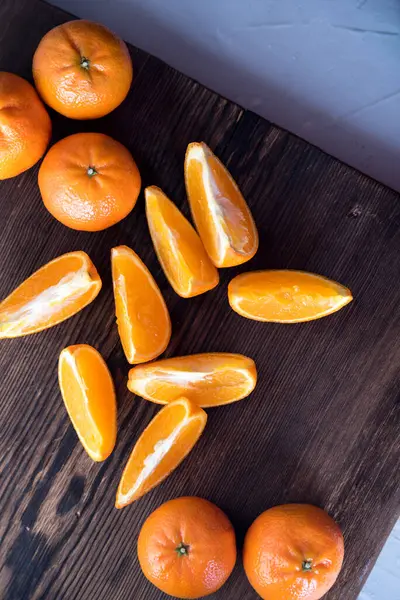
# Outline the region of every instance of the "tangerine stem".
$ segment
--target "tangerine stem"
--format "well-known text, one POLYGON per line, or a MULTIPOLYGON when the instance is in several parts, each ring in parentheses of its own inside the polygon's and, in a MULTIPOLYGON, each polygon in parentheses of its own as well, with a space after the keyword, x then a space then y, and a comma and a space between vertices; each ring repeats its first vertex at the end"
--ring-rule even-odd
POLYGON ((310 559, 303 561, 302 566, 302 570, 306 572, 308 572, 312 570, 312 560, 310 559))
POLYGON ((87 170, 87 175, 90 177, 92 177, 98 173, 94 167, 90 166, 89 166, 87 170))
POLYGON ((178 555, 181 556, 188 556, 190 547, 182 542, 181 542, 175 549, 178 555))
POLYGON ((81 59, 80 66, 86 70, 89 70, 90 64, 90 60, 85 57, 82 56, 81 59))

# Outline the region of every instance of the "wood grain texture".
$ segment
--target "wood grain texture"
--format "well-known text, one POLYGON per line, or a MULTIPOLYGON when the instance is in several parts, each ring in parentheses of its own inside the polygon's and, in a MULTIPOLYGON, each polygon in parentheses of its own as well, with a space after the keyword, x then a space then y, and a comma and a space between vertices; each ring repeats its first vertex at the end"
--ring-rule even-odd
MULTIPOLYGON (((162 600, 167 597, 147 583, 140 572, 136 555, 137 534, 145 518, 162 502, 179 495, 199 495, 217 503, 233 520, 240 545, 247 528, 258 514, 272 505, 288 502, 309 502, 324 507, 343 526, 347 556, 338 583, 326 597, 330 600, 355 600, 399 512, 400 278, 400 211, 399 196, 286 132, 224 100, 141 51, 131 48, 136 74, 128 99, 112 115, 94 122, 73 122, 53 113, 53 141, 77 131, 100 131, 113 136, 133 151, 146 185, 157 184, 188 214, 183 181, 183 158, 188 142, 204 140, 229 167, 253 210, 262 243, 254 260, 240 268, 220 271, 221 283, 216 290, 190 300, 180 299, 170 288, 154 255, 145 219, 143 195, 130 217, 107 231, 95 234, 71 231, 54 220, 43 207, 37 185, 37 166, 19 177, 1 183, 0 293, 3 297, 40 265, 69 250, 87 250, 102 276, 104 287, 95 302, 72 319, 46 332, 0 343, 0 566, 0 588, 3 600, 162 600), (206 432, 190 456, 164 484, 130 507, 118 512, 112 507, 119 478, 134 442, 159 407, 131 395, 126 388, 128 365, 124 359, 115 324, 110 271, 110 248, 125 243, 139 252, 160 285, 172 315, 173 337, 166 356, 207 351, 241 352, 256 359, 260 383, 250 398, 229 407, 210 410, 206 432), (227 283, 237 273, 256 268, 292 268, 321 273, 351 287, 356 301, 341 312, 316 322, 290 326, 257 323, 243 319, 228 308, 227 283), (115 379, 119 405, 119 430, 116 451, 103 465, 92 463, 80 445, 64 409, 57 385, 57 359, 62 348, 73 343, 91 343, 105 356, 115 379)), ((31 58, 43 33, 69 18, 64 12, 33 0, 1 0, 0 5, 0 67, 31 79, 31 58)), ((232 577, 215 598, 249 600, 257 598, 245 578, 240 559, 232 577)))

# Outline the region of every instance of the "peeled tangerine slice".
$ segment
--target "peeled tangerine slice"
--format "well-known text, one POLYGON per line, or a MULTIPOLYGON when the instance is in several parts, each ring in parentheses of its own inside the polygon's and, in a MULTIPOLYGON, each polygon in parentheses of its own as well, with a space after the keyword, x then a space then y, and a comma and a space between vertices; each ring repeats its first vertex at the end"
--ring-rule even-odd
POLYGON ((185 161, 185 179, 187 192, 192 214, 198 231, 207 252, 216 267, 232 267, 243 263, 251 259, 255 254, 258 248, 258 233, 251 213, 238 187, 228 171, 220 161, 212 152, 205 143, 192 143, 188 145, 185 161))
POLYGON ((171 285, 177 294, 185 298, 196 296, 214 288, 218 284, 219 278, 218 271, 211 262, 197 233, 189 222, 178 209, 159 188, 152 186, 145 189, 147 220, 154 247, 161 265, 171 285))
POLYGON ((90 303, 99 293, 102 283, 95 267, 86 253, 82 251, 77 251, 60 256, 43 266, 26 280, 5 299, 0 303, 0 338, 11 338, 34 333, 50 327, 67 319, 78 312, 90 303))
POLYGON ((162 295, 150 272, 135 252, 126 246, 120 246, 112 249, 112 273, 118 330, 127 361, 132 364, 147 362, 157 357, 167 348, 171 335, 171 324, 168 310, 162 295))
POLYGON ((122 476, 118 489, 116 499, 116 508, 121 508, 138 499, 160 483, 179 465, 192 449, 200 437, 206 424, 207 416, 205 412, 185 398, 180 398, 160 410, 143 432, 133 449, 122 476))
POLYGON ((255 387, 257 379, 256 367, 253 360, 243 355, 226 353, 207 353, 166 359, 133 368, 129 371, 128 389, 135 394, 153 402, 163 404, 172 402, 184 394, 194 403, 204 408, 228 404, 239 400, 249 395, 255 387))
POLYGON ((68 347, 61 352, 59 359, 59 384, 61 392, 67 411, 78 436, 88 455, 95 461, 103 461, 110 455, 115 446, 117 429, 117 415, 116 400, 113 382, 107 366, 99 352, 89 345, 82 344, 68 347))
POLYGON ((344 306, 352 301, 352 295, 349 289, 337 283, 322 276, 305 272, 286 270, 272 270, 268 271, 258 271, 241 274, 232 279, 228 287, 228 295, 230 306, 240 315, 253 320, 284 323, 296 323, 313 320, 326 316, 339 310, 344 306))

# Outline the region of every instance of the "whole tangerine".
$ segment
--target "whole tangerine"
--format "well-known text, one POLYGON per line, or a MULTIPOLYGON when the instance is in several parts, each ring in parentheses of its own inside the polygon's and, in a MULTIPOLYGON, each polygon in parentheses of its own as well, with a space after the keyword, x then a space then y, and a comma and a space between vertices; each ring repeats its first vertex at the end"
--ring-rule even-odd
POLYGON ((32 167, 44 154, 51 136, 51 120, 44 106, 32 85, 27 81, 17 75, 6 72, 0 72, 0 181, 16 176, 32 167))
POLYGON ((141 568, 147 579, 163 592, 177 598, 194 599, 209 595, 221 588, 231 574, 236 561, 236 544, 234 530, 228 518, 217 506, 206 500, 196 497, 182 497, 165 503, 153 512, 144 523, 138 539, 138 556, 141 568))
POLYGON ((105 26, 85 20, 75 20, 63 24, 49 31, 41 40, 33 57, 33 75, 38 92, 44 101, 55 110, 65 116, 74 119, 94 119, 104 116, 120 105, 127 95, 131 85, 133 74, 132 62, 126 44, 105 26))
POLYGON ((259 595, 265 600, 318 600, 333 586, 341 569, 344 555, 344 545, 342 533, 336 522, 323 510, 315 506, 304 504, 289 504, 272 508, 261 514, 253 523, 246 534, 243 553, 243 560, 245 571, 250 583, 259 595))
POLYGON ((100 231, 113 225, 128 215, 135 205, 140 191, 141 179, 136 163, 127 148, 109 136, 98 133, 82 133, 69 136, 56 143, 46 155, 39 170, 38 182, 44 204, 51 214, 63 224, 73 229, 87 231, 100 231))

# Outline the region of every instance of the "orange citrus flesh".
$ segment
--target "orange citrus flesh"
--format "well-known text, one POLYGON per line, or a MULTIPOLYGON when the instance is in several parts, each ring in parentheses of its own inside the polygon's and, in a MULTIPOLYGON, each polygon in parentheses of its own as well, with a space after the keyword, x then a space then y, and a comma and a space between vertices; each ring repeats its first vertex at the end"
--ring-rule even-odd
POLYGON ((161 409, 142 433, 133 449, 122 476, 118 489, 116 499, 116 508, 121 508, 135 501, 163 481, 186 457, 200 437, 206 424, 207 416, 203 410, 185 398, 180 398, 161 409))
POLYGON ((219 281, 218 272, 210 260, 198 235, 192 226, 179 210, 158 187, 152 186, 145 189, 147 220, 154 247, 161 265, 171 285, 177 294, 185 298, 192 297, 203 293, 215 287, 219 281))
POLYGON ((196 226, 208 254, 216 267, 232 267, 243 263, 251 259, 255 254, 258 248, 258 233, 251 213, 238 187, 228 171, 205 143, 191 143, 188 147, 185 160, 185 179, 187 192, 191 210, 196 226))
POLYGON ((253 360, 243 355, 226 353, 207 353, 166 359, 133 368, 129 371, 128 389, 135 394, 153 402, 163 404, 172 402, 184 394, 194 403, 204 408, 228 404, 239 400, 249 395, 255 387, 257 379, 256 367, 253 360))
POLYGON ((117 429, 117 415, 116 400, 113 382, 107 366, 99 352, 89 345, 82 344, 67 347, 61 353, 59 359, 59 385, 64 402, 72 423, 81 442, 89 456, 95 461, 104 461, 111 453, 115 445, 117 429))
POLYGON ((46 264, 33 274, 0 303, 0 338, 8 338, 21 336, 37 332, 57 324, 67 319, 88 305, 99 293, 102 283, 95 267, 86 253, 82 251, 76 251, 61 256, 46 264))
POLYGON ((118 329, 123 348, 128 362, 132 364, 150 361, 160 355, 167 348, 171 335, 171 324, 168 310, 162 295, 150 272, 135 252, 126 246, 120 246, 112 249, 112 272, 118 329))
POLYGON ((284 323, 296 323, 314 320, 326 316, 339 310, 353 300, 349 289, 337 283, 322 276, 299 271, 283 270, 250 272, 239 275, 232 280, 228 287, 228 296, 230 305, 234 311, 247 318, 260 321, 284 323))

